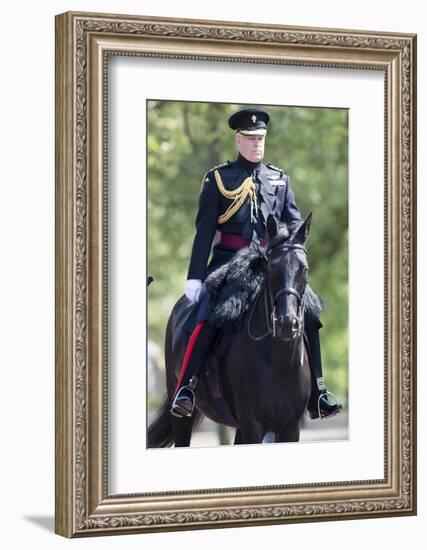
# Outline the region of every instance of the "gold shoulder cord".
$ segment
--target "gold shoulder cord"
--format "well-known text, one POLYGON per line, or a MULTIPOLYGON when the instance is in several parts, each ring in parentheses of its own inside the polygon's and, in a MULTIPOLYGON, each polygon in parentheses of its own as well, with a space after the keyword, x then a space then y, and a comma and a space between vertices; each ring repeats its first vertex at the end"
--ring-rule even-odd
POLYGON ((226 211, 222 215, 218 217, 218 223, 221 224, 225 223, 237 212, 244 202, 248 195, 249 195, 251 203, 251 220, 254 221, 253 210, 257 211, 256 187, 251 177, 247 177, 237 189, 230 191, 225 188, 218 170, 214 170, 214 174, 219 192, 225 197, 233 201, 226 211))
POLYGON ((219 164, 208 170, 204 175, 202 179, 201 186, 201 191, 203 191, 204 185, 206 183, 207 179, 207 174, 212 171, 216 169, 220 168, 229 164, 230 160, 225 163, 219 164))

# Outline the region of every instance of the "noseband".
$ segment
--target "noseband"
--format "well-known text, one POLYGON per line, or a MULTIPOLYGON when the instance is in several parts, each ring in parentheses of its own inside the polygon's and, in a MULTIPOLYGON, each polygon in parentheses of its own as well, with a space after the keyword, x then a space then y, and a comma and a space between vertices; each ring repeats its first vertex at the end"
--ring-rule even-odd
MULTIPOLYGON (((273 297, 268 284, 268 278, 266 278, 266 283, 253 305, 248 322, 248 334, 251 339, 258 341, 263 339, 271 334, 274 338, 276 335, 276 323, 278 319, 275 314, 276 304, 279 298, 283 295, 292 295, 296 297, 298 306, 298 336, 300 336, 304 311, 303 300, 304 290, 302 294, 292 287, 280 289, 273 297), (262 292, 264 293, 264 306, 267 328, 266 332, 259 336, 254 336, 251 332, 250 327, 252 316, 259 298, 262 292)), ((301 250, 307 255, 307 250, 303 245, 295 244, 283 245, 283 250, 285 254, 291 250, 301 250)), ((267 248, 266 255, 267 259, 273 247, 271 248, 267 248)))

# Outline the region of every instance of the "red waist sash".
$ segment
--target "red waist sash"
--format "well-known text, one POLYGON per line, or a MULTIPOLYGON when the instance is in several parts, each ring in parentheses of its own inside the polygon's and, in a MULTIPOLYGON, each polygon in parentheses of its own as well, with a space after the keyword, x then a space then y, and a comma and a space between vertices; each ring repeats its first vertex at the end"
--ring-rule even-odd
MULTIPOLYGON (((221 232, 220 237, 219 243, 230 248, 241 249, 249 246, 251 242, 251 239, 246 239, 238 235, 233 234, 229 233, 225 233, 221 232)), ((259 244, 264 245, 265 241, 261 240, 259 244)))

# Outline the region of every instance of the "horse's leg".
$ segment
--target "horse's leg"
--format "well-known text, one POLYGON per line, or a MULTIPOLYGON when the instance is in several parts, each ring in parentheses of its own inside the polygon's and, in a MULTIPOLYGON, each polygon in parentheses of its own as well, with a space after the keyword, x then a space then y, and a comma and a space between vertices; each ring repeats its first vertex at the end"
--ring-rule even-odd
POLYGON ((300 437, 300 425, 299 421, 294 421, 275 431, 275 442, 298 442, 300 437))
POLYGON ((240 429, 236 429, 235 437, 234 441, 234 445, 236 445, 241 444, 242 434, 240 429))
POLYGON ((200 418, 200 414, 196 409, 191 417, 184 417, 180 418, 173 415, 171 415, 172 423, 172 431, 175 444, 175 447, 186 447, 190 446, 192 431, 195 422, 200 418))
POLYGON ((252 422, 245 423, 241 428, 236 430, 234 445, 241 444, 245 444, 262 443, 265 432, 264 428, 257 421, 253 420, 252 422))

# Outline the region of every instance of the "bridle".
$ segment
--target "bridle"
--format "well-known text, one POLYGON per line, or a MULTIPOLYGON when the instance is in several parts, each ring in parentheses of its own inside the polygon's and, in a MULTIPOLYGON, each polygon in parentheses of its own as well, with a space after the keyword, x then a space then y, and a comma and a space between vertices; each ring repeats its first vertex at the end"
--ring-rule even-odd
MULTIPOLYGON (((268 277, 266 276, 264 285, 261 291, 258 295, 253 305, 249 316, 247 328, 249 337, 256 341, 260 341, 270 335, 274 338, 276 335, 276 324, 277 320, 276 313, 276 305, 279 298, 283 295, 293 295, 297 299, 298 309, 298 328, 297 337, 301 335, 303 324, 304 307, 303 298, 305 287, 301 294, 295 289, 291 287, 282 288, 272 296, 271 290, 268 281, 268 277), (264 296, 264 307, 267 329, 264 333, 258 336, 253 335, 250 328, 252 317, 262 293, 264 296)), ((307 251, 304 245, 296 244, 285 244, 282 249, 285 254, 292 250, 301 250, 307 255, 307 251)), ((273 247, 267 248, 265 255, 268 262, 269 260, 269 255, 271 251, 278 243, 276 243, 273 247)))

